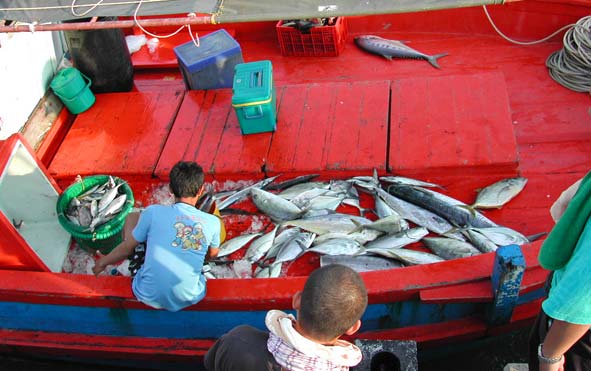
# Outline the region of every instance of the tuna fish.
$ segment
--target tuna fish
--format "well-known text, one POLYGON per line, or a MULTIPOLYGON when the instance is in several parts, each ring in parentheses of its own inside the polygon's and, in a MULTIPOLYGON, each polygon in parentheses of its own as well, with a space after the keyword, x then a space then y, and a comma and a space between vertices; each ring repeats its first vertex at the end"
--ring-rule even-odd
POLYGON ((434 67, 439 69, 440 67, 437 62, 438 59, 449 54, 444 53, 433 55, 427 55, 409 47, 400 41, 387 39, 372 35, 355 36, 354 43, 360 48, 370 53, 380 55, 390 60, 393 58, 418 59, 422 59, 427 61, 434 67))

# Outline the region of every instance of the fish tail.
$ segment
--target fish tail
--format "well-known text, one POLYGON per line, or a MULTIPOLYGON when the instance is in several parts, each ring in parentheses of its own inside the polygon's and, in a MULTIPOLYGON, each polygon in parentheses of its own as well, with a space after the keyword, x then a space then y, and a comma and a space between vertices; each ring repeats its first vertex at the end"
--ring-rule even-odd
POLYGON ((440 53, 442 54, 438 54, 431 56, 428 57, 427 60, 433 67, 440 69, 440 67, 438 63, 437 62, 438 59, 440 58, 448 55, 448 53, 440 53))

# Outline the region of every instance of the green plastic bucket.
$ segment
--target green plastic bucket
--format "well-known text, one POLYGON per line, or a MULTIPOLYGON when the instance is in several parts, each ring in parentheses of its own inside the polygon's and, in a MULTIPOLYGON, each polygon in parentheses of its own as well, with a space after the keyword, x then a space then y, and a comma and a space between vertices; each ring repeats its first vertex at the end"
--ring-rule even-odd
POLYGON ((66 217, 65 213, 71 200, 85 192, 96 185, 102 185, 109 180, 109 175, 97 175, 84 178, 81 182, 78 182, 68 187, 59 197, 57 201, 56 208, 59 223, 64 229, 72 235, 81 248, 93 253, 99 251, 104 254, 108 253, 122 241, 122 231, 126 217, 132 209, 134 204, 133 192, 127 183, 120 178, 114 177, 116 184, 123 183, 118 190, 125 192, 127 199, 122 209, 116 217, 104 224, 96 228, 92 233, 89 228, 74 224, 66 217))
POLYGON ((63 102, 72 114, 77 114, 85 111, 93 105, 95 101, 95 97, 90 89, 91 81, 90 79, 75 68, 66 68, 59 71, 53 79, 50 86, 55 93, 63 102))

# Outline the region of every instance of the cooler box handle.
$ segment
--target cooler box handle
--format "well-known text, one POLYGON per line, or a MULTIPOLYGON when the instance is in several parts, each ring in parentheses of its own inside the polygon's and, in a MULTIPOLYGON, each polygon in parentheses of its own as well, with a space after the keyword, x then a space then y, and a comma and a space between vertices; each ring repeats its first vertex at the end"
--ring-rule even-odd
POLYGON ((242 108, 244 116, 247 119, 254 119, 263 117, 263 110, 261 105, 256 105, 258 106, 244 107, 242 108))
POLYGON ((261 71, 251 72, 251 80, 250 87, 258 87, 262 86, 263 78, 263 72, 261 71))

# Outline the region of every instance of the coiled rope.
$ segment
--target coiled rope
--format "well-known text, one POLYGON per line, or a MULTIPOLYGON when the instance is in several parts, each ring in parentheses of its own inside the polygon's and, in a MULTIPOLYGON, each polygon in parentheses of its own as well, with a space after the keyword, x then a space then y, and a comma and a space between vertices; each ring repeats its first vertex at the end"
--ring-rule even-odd
POLYGON ((576 25, 580 27, 573 27, 568 30, 564 36, 563 41, 564 47, 560 50, 553 53, 547 58, 546 63, 551 77, 558 83, 567 88, 577 92, 587 92, 591 94, 591 16, 587 16, 580 19, 576 25))
POLYGON ((558 83, 567 88, 577 92, 586 92, 591 94, 591 16, 587 16, 582 18, 574 24, 570 24, 563 27, 546 37, 539 40, 528 42, 522 42, 514 40, 508 37, 501 32, 494 23, 488 12, 486 6, 483 6, 484 11, 490 23, 497 33, 506 40, 517 45, 534 45, 548 40, 567 28, 568 30, 564 36, 563 40, 564 48, 553 53, 547 58, 546 63, 550 76, 558 83))

